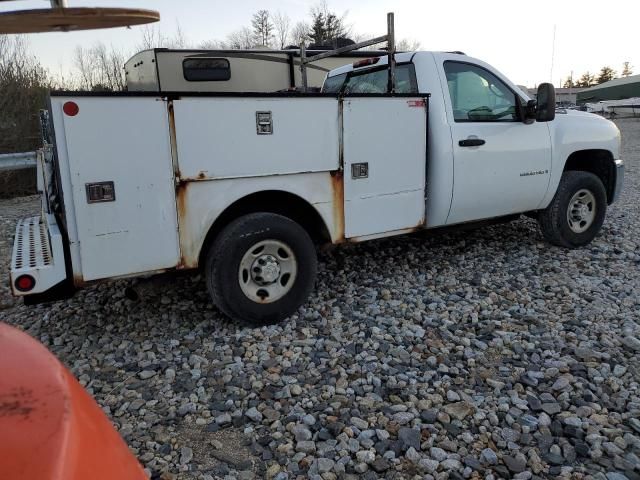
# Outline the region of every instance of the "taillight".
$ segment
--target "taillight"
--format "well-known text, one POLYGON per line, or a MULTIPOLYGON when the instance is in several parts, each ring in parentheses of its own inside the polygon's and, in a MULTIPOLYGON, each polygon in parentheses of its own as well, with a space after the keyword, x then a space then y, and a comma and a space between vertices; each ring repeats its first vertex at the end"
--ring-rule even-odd
POLYGON ((35 287, 36 281, 32 276, 28 275, 20 275, 15 281, 15 286, 18 291, 23 292, 27 292, 31 290, 35 287))
POLYGON ((369 58, 355 62, 353 64, 353 68, 357 68, 373 65, 379 62, 380 57, 372 57, 374 58, 369 58))
POLYGON ((79 112, 79 107, 76 102, 70 101, 63 104, 63 111, 66 115, 71 116, 76 116, 79 112))

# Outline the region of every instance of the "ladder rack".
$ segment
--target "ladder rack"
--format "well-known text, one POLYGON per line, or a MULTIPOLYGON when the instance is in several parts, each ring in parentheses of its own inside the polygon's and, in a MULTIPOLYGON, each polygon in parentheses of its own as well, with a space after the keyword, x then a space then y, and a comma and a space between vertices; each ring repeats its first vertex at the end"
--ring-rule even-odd
POLYGON ((387 89, 389 93, 395 93, 395 50, 394 12, 387 13, 387 34, 375 38, 325 52, 309 57, 306 56, 306 47, 303 41, 300 46, 300 66, 303 92, 306 92, 308 87, 307 76, 307 64, 329 57, 335 56, 355 50, 387 41, 388 63, 388 82, 387 89))

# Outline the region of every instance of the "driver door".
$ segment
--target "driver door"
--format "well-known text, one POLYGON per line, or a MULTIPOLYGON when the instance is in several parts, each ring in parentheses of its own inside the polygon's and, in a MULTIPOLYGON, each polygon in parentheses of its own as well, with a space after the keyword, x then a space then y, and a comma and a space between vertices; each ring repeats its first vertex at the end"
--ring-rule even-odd
POLYGON ((544 197, 549 183, 551 167, 551 141, 547 123, 523 123, 517 105, 515 92, 494 74, 483 67, 465 62, 445 61, 444 67, 449 95, 447 113, 452 135, 454 158, 454 184, 452 204, 446 224, 452 224, 535 210, 544 197))

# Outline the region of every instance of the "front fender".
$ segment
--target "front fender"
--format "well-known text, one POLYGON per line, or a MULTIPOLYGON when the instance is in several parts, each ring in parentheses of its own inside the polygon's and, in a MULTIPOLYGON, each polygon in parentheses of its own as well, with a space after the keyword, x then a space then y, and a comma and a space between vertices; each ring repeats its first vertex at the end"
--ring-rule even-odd
MULTIPOLYGON (((578 111, 567 111, 567 113, 558 113, 554 121, 549 122, 550 133, 552 142, 552 165, 550 182, 548 190, 539 208, 546 208, 552 200, 556 192, 567 161, 573 153, 589 150, 597 150, 609 152, 612 160, 620 159, 620 146, 621 140, 620 131, 614 123, 597 115, 578 111)), ((617 189, 614 196, 618 194, 617 189)))

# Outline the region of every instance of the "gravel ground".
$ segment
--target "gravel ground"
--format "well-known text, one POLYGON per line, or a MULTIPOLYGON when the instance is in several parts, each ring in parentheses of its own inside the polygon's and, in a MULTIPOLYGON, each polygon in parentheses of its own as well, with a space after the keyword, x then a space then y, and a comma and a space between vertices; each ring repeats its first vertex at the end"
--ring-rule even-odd
MULTIPOLYGON (((283 325, 250 330, 228 322, 211 306, 200 277, 181 277, 144 303, 134 303, 123 297, 124 281, 85 289, 70 301, 28 308, 8 297, 6 267, 0 271, 0 318, 29 332, 62 359, 98 401, 151 475, 161 479, 262 478, 515 478, 556 477, 618 480, 640 478, 640 141, 640 120, 620 121, 627 170, 626 189, 620 202, 610 209, 602 234, 587 248, 569 251, 545 245, 535 223, 529 219, 469 232, 397 238, 344 247, 322 255, 317 292, 299 313, 283 325)), ((36 197, 0 201, 0 264, 8 266, 15 219, 37 210, 36 197)))

